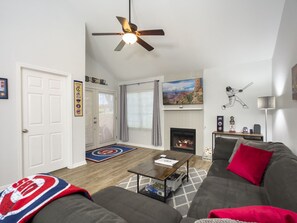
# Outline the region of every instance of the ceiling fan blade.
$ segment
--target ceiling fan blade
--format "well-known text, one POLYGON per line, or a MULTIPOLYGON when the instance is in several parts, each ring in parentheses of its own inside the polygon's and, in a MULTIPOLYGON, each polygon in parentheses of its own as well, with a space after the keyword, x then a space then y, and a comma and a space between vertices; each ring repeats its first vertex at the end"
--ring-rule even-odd
POLYGON ((121 17, 117 16, 116 17, 121 24, 123 28, 124 31, 127 32, 132 32, 132 30, 126 18, 121 17))
POLYGON ((154 49, 153 47, 139 37, 137 37, 137 43, 138 43, 146 49, 146 50, 151 51, 154 49))
POLYGON ((125 33, 92 33, 93 36, 97 36, 110 35, 122 35, 125 33))
POLYGON ((162 30, 164 29, 158 29, 154 30, 146 30, 136 31, 141 35, 165 35, 164 31, 162 30))
POLYGON ((121 51, 124 46, 125 46, 125 42, 122 40, 117 46, 114 51, 121 51))

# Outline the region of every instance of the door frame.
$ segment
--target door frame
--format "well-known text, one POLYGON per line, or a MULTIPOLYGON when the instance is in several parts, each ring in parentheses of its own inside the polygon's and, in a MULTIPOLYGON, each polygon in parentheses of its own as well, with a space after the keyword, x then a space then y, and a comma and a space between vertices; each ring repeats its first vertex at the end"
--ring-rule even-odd
MULTIPOLYGON (((100 89, 98 90, 99 92, 97 93, 102 93, 113 94, 114 96, 114 127, 113 129, 114 141, 107 142, 102 144, 100 144, 100 141, 98 145, 101 147, 113 144, 117 142, 117 133, 116 135, 117 131, 116 127, 117 119, 117 106, 116 106, 117 104, 116 91, 104 89, 100 89)), ((98 124, 99 122, 99 116, 98 118, 98 124)), ((99 107, 99 104, 98 105, 99 107)))
MULTIPOLYGON (((103 93, 107 93, 115 95, 114 96, 114 141, 113 141, 106 143, 100 144, 97 146, 104 147, 102 146, 107 146, 113 144, 117 142, 117 94, 116 90, 103 88, 99 86, 94 86, 93 84, 87 83, 86 84, 86 90, 90 90, 99 92, 103 93)), ((85 145, 86 151, 89 150, 91 150, 91 148, 89 148, 85 145)), ((99 117, 97 120, 97 121, 99 125, 99 117)), ((96 140, 95 144, 97 142, 96 140)), ((96 145, 95 147, 97 148, 96 145)))
POLYGON ((70 73, 55 70, 34 65, 27 64, 23 63, 17 63, 17 74, 16 83, 17 87, 16 94, 16 101, 18 114, 17 119, 17 128, 18 132, 17 134, 18 156, 18 166, 19 164, 18 172, 19 178, 24 178, 24 167, 23 154, 24 156, 23 147, 23 138, 22 129, 23 121, 22 100, 22 96, 23 92, 22 85, 22 74, 23 76, 22 70, 25 69, 33 70, 37 71, 44 72, 59 76, 65 77, 66 81, 66 120, 65 125, 66 123, 65 134, 66 138, 68 147, 67 147, 65 152, 66 156, 65 158, 67 167, 69 168, 73 165, 72 154, 73 153, 72 146, 72 114, 73 116, 72 107, 72 77, 70 73))

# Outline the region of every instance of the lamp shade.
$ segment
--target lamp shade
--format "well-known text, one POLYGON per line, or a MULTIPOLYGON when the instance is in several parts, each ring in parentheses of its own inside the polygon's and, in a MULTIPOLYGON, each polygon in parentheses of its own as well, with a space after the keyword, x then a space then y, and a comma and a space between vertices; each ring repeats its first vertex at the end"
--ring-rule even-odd
POLYGON ((125 33, 122 38, 125 42, 127 44, 134 44, 137 40, 137 36, 133 33, 125 33))
POLYGON ((258 97, 257 103, 258 105, 258 109, 262 110, 269 109, 275 109, 275 97, 273 96, 267 96, 263 97, 258 97))

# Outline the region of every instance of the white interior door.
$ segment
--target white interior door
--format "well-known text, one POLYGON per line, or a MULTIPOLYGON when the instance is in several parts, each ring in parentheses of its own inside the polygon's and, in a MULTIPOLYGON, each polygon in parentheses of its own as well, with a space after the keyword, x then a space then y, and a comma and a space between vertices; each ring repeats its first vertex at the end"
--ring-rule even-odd
POLYGON ((43 172, 41 173, 50 172, 67 166, 66 157, 66 152, 68 148, 68 142, 66 126, 66 113, 67 109, 66 104, 66 77, 45 72, 28 69, 22 69, 22 99, 23 125, 23 156, 24 174, 25 176, 43 172))
POLYGON ((86 150, 90 150, 107 145, 112 144, 116 142, 115 131, 115 92, 109 92, 101 91, 97 89, 86 89, 86 100, 85 98, 86 106, 86 150))

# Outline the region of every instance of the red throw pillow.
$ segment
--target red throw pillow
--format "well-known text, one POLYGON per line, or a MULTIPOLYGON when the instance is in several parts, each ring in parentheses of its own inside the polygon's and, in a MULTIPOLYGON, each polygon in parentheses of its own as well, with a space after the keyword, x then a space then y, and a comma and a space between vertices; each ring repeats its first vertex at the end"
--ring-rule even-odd
POLYGON ((260 185, 263 175, 273 153, 273 152, 268 151, 241 144, 239 148, 235 154, 230 164, 228 165, 227 170, 229 170, 234 173, 246 179, 252 183, 256 185, 260 185))
POLYGON ((209 212, 208 218, 229 218, 235 220, 251 222, 266 223, 297 223, 297 213, 287 210, 275 207, 269 206, 248 206, 244 207, 234 208, 219 209, 215 209, 209 212))

